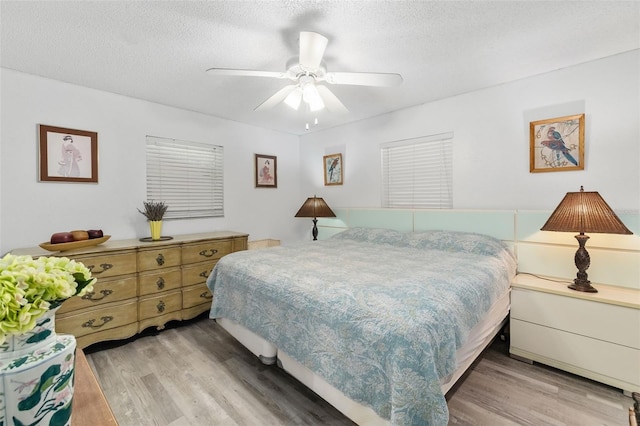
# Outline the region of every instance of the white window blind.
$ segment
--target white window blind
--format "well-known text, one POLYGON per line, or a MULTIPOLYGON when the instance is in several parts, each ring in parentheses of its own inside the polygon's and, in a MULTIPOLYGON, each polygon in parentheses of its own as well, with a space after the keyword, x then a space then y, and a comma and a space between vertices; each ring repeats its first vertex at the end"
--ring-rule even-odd
POLYGON ((452 149, 453 133, 446 133, 393 142, 381 145, 382 185, 382 207, 389 208, 453 208, 452 179, 452 149))
POLYGON ((223 176, 223 147, 219 146, 157 137, 147 135, 146 144, 147 182, 147 201, 163 201, 168 207, 164 218, 224 217, 223 176))

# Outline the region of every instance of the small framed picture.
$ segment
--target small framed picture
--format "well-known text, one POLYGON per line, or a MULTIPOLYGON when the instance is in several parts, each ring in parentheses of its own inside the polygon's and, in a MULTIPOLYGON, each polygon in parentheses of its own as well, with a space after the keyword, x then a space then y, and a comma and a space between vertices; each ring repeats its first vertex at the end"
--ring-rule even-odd
POLYGON ((277 157, 268 155, 259 154, 255 154, 255 187, 257 188, 261 187, 270 188, 277 188, 277 157))
POLYGON ((579 170, 584 170, 585 114, 574 115, 530 122, 530 173, 579 170))
POLYGON ((96 132, 64 128, 45 125, 39 125, 39 145, 40 181, 80 182, 98 183, 98 141, 96 132))
POLYGON ((324 169, 324 185, 343 185, 343 168, 342 155, 339 153, 335 154, 327 155, 323 157, 324 169))

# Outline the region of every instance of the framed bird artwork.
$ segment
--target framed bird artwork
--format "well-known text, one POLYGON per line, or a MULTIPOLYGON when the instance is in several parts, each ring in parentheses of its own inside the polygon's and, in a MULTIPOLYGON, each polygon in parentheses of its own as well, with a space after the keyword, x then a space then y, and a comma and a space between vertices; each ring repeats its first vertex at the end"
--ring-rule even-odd
POLYGON ((337 154, 327 155, 323 157, 324 169, 324 182, 325 186, 330 185, 343 185, 343 168, 342 153, 337 154))
POLYGON ((541 172, 584 170, 585 113, 576 115, 554 118, 530 122, 530 172, 534 173, 541 172))

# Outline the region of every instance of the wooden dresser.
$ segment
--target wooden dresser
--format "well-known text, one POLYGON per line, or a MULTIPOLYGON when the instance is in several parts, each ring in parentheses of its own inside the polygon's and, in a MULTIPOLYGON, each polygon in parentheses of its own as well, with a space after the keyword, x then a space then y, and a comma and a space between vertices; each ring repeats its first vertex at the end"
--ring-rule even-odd
POLYGON ((103 341, 128 338, 149 327, 163 328, 168 321, 190 319, 210 309, 212 297, 205 284, 207 277, 219 258, 227 254, 247 249, 247 234, 223 231, 175 236, 172 240, 145 243, 138 240, 111 240, 97 246, 62 252, 48 252, 38 247, 12 250, 13 255, 50 256, 64 256, 83 262, 98 280, 92 293, 66 300, 56 314, 56 332, 75 335, 79 349, 103 341))

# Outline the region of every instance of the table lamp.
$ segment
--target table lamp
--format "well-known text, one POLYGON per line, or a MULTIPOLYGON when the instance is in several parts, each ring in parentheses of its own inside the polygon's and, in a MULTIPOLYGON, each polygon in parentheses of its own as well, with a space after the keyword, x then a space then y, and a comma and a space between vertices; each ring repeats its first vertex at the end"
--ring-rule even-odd
POLYGON ((590 265, 590 257, 585 247, 586 241, 590 238, 584 233, 633 234, 622 222, 599 194, 598 192, 585 192, 581 185, 579 192, 568 192, 540 230, 546 231, 579 232, 575 237, 578 241, 579 247, 575 254, 574 259, 578 272, 573 284, 567 286, 571 289, 579 291, 596 293, 597 289, 590 285, 586 271, 590 265))
POLYGON ((296 214, 295 217, 313 217, 313 228, 312 233, 314 242, 317 239, 318 232, 317 225, 317 217, 335 217, 334 213, 322 198, 319 198, 314 195, 306 200, 296 214))

